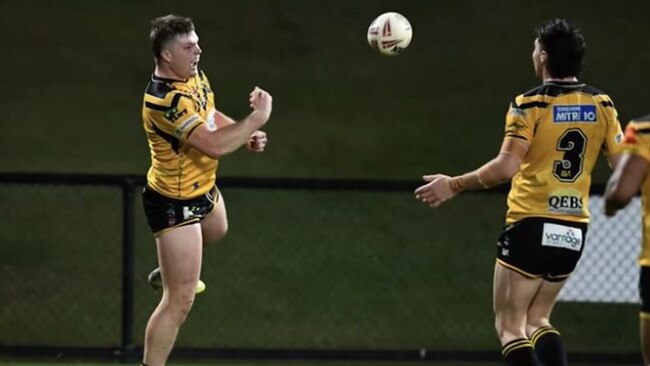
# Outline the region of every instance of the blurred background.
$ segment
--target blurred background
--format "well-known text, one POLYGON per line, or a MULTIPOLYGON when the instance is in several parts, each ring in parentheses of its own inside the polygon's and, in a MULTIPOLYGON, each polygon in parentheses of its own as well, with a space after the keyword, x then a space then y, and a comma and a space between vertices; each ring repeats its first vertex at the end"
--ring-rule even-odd
MULTIPOLYGON (((248 114, 248 93, 258 84, 274 96, 273 116, 265 128, 270 137, 266 153, 255 155, 242 151, 223 158, 218 173, 231 220, 229 237, 205 252, 203 277, 209 288, 198 300, 178 339, 179 350, 247 350, 253 356, 277 350, 358 356, 369 350, 416 358, 498 359, 498 342, 493 330, 491 288, 495 241, 501 230, 505 209, 504 191, 465 195, 435 211, 415 202, 411 193, 424 173, 458 174, 477 167, 497 153, 502 139, 505 113, 512 98, 539 84, 531 63, 535 26, 551 17, 565 17, 581 26, 587 39, 587 66, 580 79, 610 94, 623 122, 650 112, 645 88, 650 82, 647 16, 649 1, 515 1, 333 0, 161 1, 0 1, 3 56, 0 60, 1 100, 0 217, 0 351, 6 355, 73 356, 84 350, 107 359, 133 359, 141 346, 145 323, 159 296, 148 289, 146 274, 156 266, 155 246, 140 206, 140 186, 150 162, 141 119, 142 95, 154 67, 148 31, 151 18, 171 13, 193 17, 203 52, 200 66, 207 74, 215 91, 217 108, 236 119, 248 114), (397 11, 408 18, 415 32, 410 47, 398 57, 383 57, 368 47, 365 34, 373 18, 386 11, 397 11)), ((557 306, 555 324, 563 333, 572 357, 637 360, 636 259, 638 243, 638 204, 615 222, 603 221, 601 234, 590 235, 588 247, 614 249, 599 253, 584 274, 585 285, 598 273, 615 268, 606 287, 582 285, 557 306), (595 288, 606 294, 592 297, 595 288)), ((602 161, 594 173, 594 182, 604 184, 610 171, 602 161)))

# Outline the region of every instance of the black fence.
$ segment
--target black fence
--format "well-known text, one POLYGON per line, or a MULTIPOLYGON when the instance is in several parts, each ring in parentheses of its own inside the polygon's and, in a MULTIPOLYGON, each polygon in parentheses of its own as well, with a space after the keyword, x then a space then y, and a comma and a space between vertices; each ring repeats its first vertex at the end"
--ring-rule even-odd
MULTIPOLYGON (((499 358, 491 311, 491 274, 494 258, 494 242, 502 225, 507 187, 462 196, 442 209, 431 210, 413 199, 412 192, 421 183, 408 181, 323 180, 222 177, 217 181, 228 205, 231 230, 224 243, 206 251, 203 275, 209 289, 199 299, 182 331, 172 358, 196 358, 495 361, 499 358)), ((6 295, 0 315, 0 356, 19 357, 119 359, 125 363, 140 358, 144 325, 158 298, 148 288, 144 278, 155 263, 155 248, 140 208, 140 192, 145 182, 143 176, 0 173, 0 200, 4 211, 0 255, 0 293, 6 295)), ((613 285, 605 285, 607 300, 597 297, 592 288, 576 283, 557 307, 554 323, 562 331, 570 351, 570 360, 595 363, 637 362, 637 308, 633 281, 611 278, 613 285)), ((614 240, 636 241, 628 235, 637 231, 634 211, 615 225, 608 222, 606 234, 590 234, 588 244, 614 240)), ((607 267, 615 268, 621 277, 629 276, 619 268, 634 266, 637 242, 616 261, 590 270, 600 272, 607 267)), ((596 201, 603 187, 595 186, 592 192, 596 201)))

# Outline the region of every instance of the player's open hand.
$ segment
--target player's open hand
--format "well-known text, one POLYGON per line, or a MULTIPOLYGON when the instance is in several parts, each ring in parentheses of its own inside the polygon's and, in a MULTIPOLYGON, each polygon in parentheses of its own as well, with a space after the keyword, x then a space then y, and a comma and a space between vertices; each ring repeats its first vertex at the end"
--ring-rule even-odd
POLYGON ((248 140, 247 147, 249 151, 256 152, 263 152, 267 143, 267 136, 265 132, 260 130, 255 130, 248 140))
POLYGON ((437 207, 455 196, 458 193, 453 191, 450 185, 451 176, 439 174, 434 175, 426 175, 422 177, 428 183, 421 186, 415 190, 415 195, 416 199, 432 207, 437 207))
POLYGON ((256 86, 253 91, 249 95, 249 99, 250 107, 259 113, 260 117, 260 123, 263 125, 269 118, 271 114, 272 108, 272 98, 270 94, 264 90, 256 86))

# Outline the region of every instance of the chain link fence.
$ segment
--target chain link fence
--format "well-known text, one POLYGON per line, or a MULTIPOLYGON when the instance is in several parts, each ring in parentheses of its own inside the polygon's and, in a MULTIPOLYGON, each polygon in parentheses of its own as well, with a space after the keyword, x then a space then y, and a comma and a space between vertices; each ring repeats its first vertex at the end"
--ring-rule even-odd
MULTIPOLYGON (((491 291, 496 240, 502 228, 505 209, 505 193, 466 194, 436 211, 414 201, 411 184, 398 189, 381 189, 369 184, 354 184, 306 189, 275 184, 271 187, 230 184, 221 187, 228 210, 231 231, 225 239, 205 250, 202 276, 208 290, 199 296, 178 340, 178 349, 321 350, 425 350, 429 354, 440 352, 482 352, 499 350, 493 326, 491 291)), ((28 184, 0 182, 0 203, 4 212, 0 234, 0 345, 4 347, 96 347, 119 348, 122 343, 122 190, 117 186, 28 184)), ((637 271, 635 263, 640 239, 639 202, 607 222, 601 215, 599 196, 591 197, 593 219, 582 262, 563 293, 553 319, 574 354, 637 354, 637 271)), ((135 349, 141 346, 147 318, 159 299, 146 282, 147 273, 156 266, 155 243, 143 216, 138 188, 135 195, 133 335, 135 349)))

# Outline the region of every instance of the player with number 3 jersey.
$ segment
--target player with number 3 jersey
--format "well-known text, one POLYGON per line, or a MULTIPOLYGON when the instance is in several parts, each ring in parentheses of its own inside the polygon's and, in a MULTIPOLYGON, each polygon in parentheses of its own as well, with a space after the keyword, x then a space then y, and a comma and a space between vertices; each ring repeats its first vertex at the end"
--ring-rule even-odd
POLYGON ((505 139, 519 140, 523 146, 528 145, 528 151, 522 158, 520 168, 513 178, 508 200, 507 224, 529 217, 546 217, 578 222, 589 222, 588 202, 591 174, 601 150, 606 156, 620 152, 622 133, 616 110, 609 96, 598 90, 578 81, 549 80, 543 84, 515 98, 506 116, 505 139))
POLYGON ((504 138, 499 155, 476 170, 455 177, 439 174, 423 176, 427 183, 415 190, 416 198, 435 208, 463 191, 489 188, 511 180, 505 227, 497 243, 493 298, 496 330, 502 344, 502 356, 506 364, 511 366, 546 365, 563 366, 567 364, 566 353, 560 334, 550 323, 550 315, 559 292, 578 262, 582 253, 589 220, 588 199, 592 171, 601 152, 609 159, 610 165, 615 166, 621 153, 623 135, 613 102, 608 95, 579 81, 577 77, 581 70, 586 43, 580 29, 563 19, 552 19, 537 27, 532 56, 535 72, 544 84, 514 98, 507 113, 504 138))

